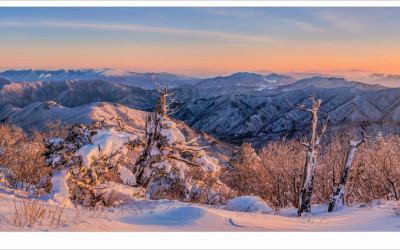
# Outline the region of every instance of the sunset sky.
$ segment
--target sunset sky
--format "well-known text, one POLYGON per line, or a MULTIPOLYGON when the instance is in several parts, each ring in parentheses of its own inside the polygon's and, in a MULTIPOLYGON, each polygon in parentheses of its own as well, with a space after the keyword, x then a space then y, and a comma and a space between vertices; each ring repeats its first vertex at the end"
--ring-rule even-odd
POLYGON ((180 8, 164 7, 141 8, 135 7, 123 8, 10 8, 0 7, 0 69, 18 68, 49 69, 65 68, 69 69, 88 68, 118 68, 129 69, 140 72, 150 71, 192 74, 266 70, 281 72, 290 71, 363 69, 388 73, 400 73, 400 8, 368 8, 364 7, 352 8, 326 8, 308 7, 220 8, 184 7, 180 8))

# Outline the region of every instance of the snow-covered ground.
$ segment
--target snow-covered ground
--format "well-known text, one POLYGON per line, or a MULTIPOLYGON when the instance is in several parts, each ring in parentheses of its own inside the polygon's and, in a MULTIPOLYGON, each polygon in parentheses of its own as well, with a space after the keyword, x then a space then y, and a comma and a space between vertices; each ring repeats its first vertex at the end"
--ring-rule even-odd
MULTIPOLYGON (((315 206, 312 210, 312 215, 297 218, 295 209, 289 209, 276 212, 269 210, 262 204, 257 205, 261 210, 249 209, 257 212, 240 212, 244 209, 238 211, 230 211, 215 207, 167 200, 133 200, 128 204, 113 208, 106 208, 101 211, 84 208, 79 209, 66 207, 62 213, 54 212, 57 206, 40 198, 38 203, 52 209, 56 216, 47 215, 33 226, 17 227, 12 219, 15 209, 13 204, 21 205, 23 199, 28 195, 26 192, 9 189, 1 185, 0 190, 0 211, 1 215, 0 226, 0 231, 148 231, 197 231, 326 231, 400 231, 400 215, 395 215, 393 207, 400 206, 400 203, 392 202, 385 202, 364 206, 345 208, 333 213, 327 213, 327 206, 315 206)), ((230 210, 234 210, 231 205, 230 210)))

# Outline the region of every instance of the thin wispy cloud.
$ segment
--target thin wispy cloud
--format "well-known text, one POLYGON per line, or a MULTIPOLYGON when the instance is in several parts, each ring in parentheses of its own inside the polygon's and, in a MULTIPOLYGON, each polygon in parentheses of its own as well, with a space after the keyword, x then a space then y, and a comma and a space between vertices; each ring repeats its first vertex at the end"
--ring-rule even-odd
POLYGON ((358 21, 353 18, 347 16, 343 16, 336 14, 334 14, 328 11, 322 11, 317 13, 317 16, 322 20, 326 22, 330 25, 336 27, 345 29, 350 30, 354 30, 358 29, 362 26, 358 21))
POLYGON ((231 42, 241 42, 264 43, 282 43, 278 41, 265 36, 255 36, 231 33, 214 31, 202 30, 197 30, 181 29, 161 27, 142 26, 130 25, 99 24, 77 23, 44 22, 29 23, 27 22, 0 22, 0 26, 23 27, 32 27, 65 28, 74 29, 78 28, 85 29, 104 30, 115 31, 138 32, 153 33, 165 34, 170 35, 184 35, 218 39, 231 42))
POLYGON ((324 31, 324 30, 316 26, 309 23, 296 20, 292 19, 288 19, 287 18, 283 19, 278 19, 280 20, 295 26, 303 30, 315 32, 320 32, 324 31))

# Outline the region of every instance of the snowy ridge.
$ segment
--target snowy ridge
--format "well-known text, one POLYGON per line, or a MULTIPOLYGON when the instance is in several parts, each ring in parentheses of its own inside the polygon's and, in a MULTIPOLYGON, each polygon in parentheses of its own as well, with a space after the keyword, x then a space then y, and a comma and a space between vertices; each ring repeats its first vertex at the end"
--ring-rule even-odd
POLYGON ((77 123, 89 124, 93 121, 99 121, 103 119, 106 119, 110 125, 116 126, 117 124, 115 120, 109 120, 113 117, 117 117, 118 113, 123 118, 127 113, 128 122, 127 127, 127 131, 133 133, 140 133, 144 128, 144 122, 148 114, 147 112, 127 108, 119 104, 105 103, 94 103, 73 108, 64 107, 54 102, 51 101, 47 102, 37 102, 21 109, 10 106, 0 111, 0 121, 4 121, 9 118, 15 124, 27 130, 33 127, 39 129, 44 129, 47 121, 59 121, 71 125, 77 123))
POLYGON ((246 87, 273 87, 285 85, 292 83, 296 81, 295 79, 289 76, 274 74, 266 75, 254 74, 256 73, 239 72, 241 73, 236 73, 229 76, 212 78, 206 79, 194 85, 201 88, 223 87, 232 86, 236 85, 246 87))
POLYGON ((153 81, 164 83, 170 82, 171 87, 177 87, 184 84, 192 84, 198 81, 197 78, 188 76, 171 74, 166 72, 158 73, 151 72, 145 73, 138 73, 121 69, 102 69, 98 70, 90 69, 66 70, 60 69, 62 70, 8 70, 0 73, 0 77, 15 82, 55 81, 82 80, 102 80, 116 82, 123 85, 140 87, 144 89, 155 89, 156 86, 153 81))

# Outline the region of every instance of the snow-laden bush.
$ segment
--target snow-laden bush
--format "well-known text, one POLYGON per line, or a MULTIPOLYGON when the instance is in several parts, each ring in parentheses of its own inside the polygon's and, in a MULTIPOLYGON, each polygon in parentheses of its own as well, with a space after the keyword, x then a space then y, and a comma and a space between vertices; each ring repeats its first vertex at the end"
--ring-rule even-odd
MULTIPOLYGON (((70 199, 85 206, 111 205, 111 194, 115 195, 122 190, 122 193, 126 194, 126 189, 130 189, 129 194, 133 195, 137 192, 142 192, 141 189, 134 189, 135 182, 135 178, 132 172, 133 167, 128 154, 136 137, 121 131, 116 131, 115 128, 107 128, 96 123, 88 126, 81 124, 74 125, 68 129, 68 133, 66 138, 49 138, 45 140, 46 149, 47 163, 52 169, 51 173, 42 179, 42 186, 46 187, 51 197, 61 196, 65 199, 70 199), (61 178, 65 179, 55 182, 53 180, 61 178), (60 192, 53 192, 58 189, 60 192), (67 188, 68 192, 64 192, 67 188)), ((59 197, 55 199, 58 200, 62 199, 59 197)))
POLYGON ((225 205, 220 208, 231 211, 246 212, 252 212, 269 213, 273 211, 265 202, 264 200, 257 196, 242 196, 229 200, 227 200, 225 205))

